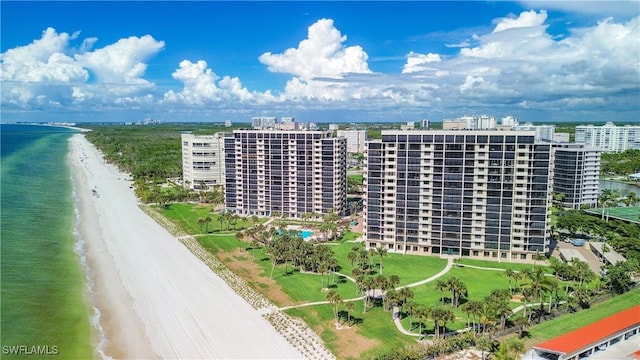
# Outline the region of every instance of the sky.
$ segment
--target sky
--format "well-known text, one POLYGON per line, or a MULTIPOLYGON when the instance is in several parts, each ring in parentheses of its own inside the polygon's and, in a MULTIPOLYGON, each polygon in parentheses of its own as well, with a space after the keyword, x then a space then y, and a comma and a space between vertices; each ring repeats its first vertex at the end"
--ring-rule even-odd
POLYGON ((399 2, 365 1, 208 2, 138 1, 37 2, 0 1, 0 113, 2 121, 135 122, 149 117, 164 122, 220 122, 226 120, 248 123, 253 116, 291 116, 301 122, 370 122, 439 121, 466 115, 515 116, 522 122, 593 121, 640 121, 640 1, 419 1, 399 2))

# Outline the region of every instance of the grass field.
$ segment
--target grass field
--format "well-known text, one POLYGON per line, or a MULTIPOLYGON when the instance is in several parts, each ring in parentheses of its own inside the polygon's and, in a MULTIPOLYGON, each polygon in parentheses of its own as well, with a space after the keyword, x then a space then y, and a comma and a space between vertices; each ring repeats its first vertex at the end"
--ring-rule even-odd
POLYGON ((530 328, 528 331, 530 337, 526 341, 526 347, 528 348, 534 345, 577 329, 631 307, 640 304, 640 287, 626 293, 612 298, 604 302, 594 305, 590 308, 571 315, 566 315, 530 328))
MULTIPOLYGON (((210 212, 210 207, 191 204, 175 204, 159 209, 177 224, 196 237, 200 244, 217 257, 251 286, 278 306, 287 306, 326 300, 326 287, 334 289, 346 299, 359 297, 356 285, 344 277, 303 273, 290 265, 279 264, 275 267, 271 278, 272 264, 270 256, 263 247, 251 248, 248 242, 236 239, 234 230, 220 229, 216 214, 210 212), (213 220, 207 234, 199 228, 196 220, 209 215, 213 220)), ((363 300, 354 301, 355 308, 350 314, 356 317, 355 325, 337 329, 334 324, 332 308, 328 305, 318 305, 286 310, 290 315, 301 317, 321 336, 330 350, 340 358, 355 358, 370 357, 387 352, 394 348, 415 343, 414 337, 404 335, 397 330, 392 321, 390 312, 383 311, 380 307, 373 307, 363 314, 363 300)), ((400 286, 410 284, 430 277, 441 271, 446 265, 446 260, 435 257, 387 253, 384 257, 375 256, 370 259, 371 275, 377 275, 382 260, 384 276, 397 275, 400 279, 400 286)), ((474 269, 470 267, 455 266, 439 280, 445 281, 454 276, 462 280, 468 288, 468 299, 481 300, 495 289, 509 289, 509 282, 503 271, 474 269)), ((354 266, 348 260, 348 255, 353 247, 362 248, 362 243, 353 242, 360 234, 347 231, 342 239, 328 243, 339 265, 339 272, 350 276, 354 266)), ((440 306, 441 292, 436 289, 434 282, 412 288, 416 302, 428 306, 440 306)), ((458 263, 480 267, 518 270, 531 269, 532 264, 527 264, 461 259, 458 263)), ((458 308, 455 312, 458 320, 447 325, 448 330, 462 329, 467 323, 467 315, 458 308)), ((346 308, 344 302, 339 308, 345 318, 341 321, 346 324, 346 308)), ((238 221, 237 228, 250 226, 249 221, 238 221)), ((427 331, 432 331, 434 325, 429 322, 425 323, 427 331)), ((409 329, 409 319, 402 320, 405 329, 409 329)), ((450 293, 444 292, 447 307, 450 293)), ((511 302, 512 309, 522 303, 511 302)), ((545 272, 552 273, 547 266, 545 272)))
MULTIPOLYGON (((636 223, 640 223, 640 207, 618 207, 614 208, 605 208, 604 210, 605 218, 608 214, 609 217, 618 218, 636 223)), ((588 212, 593 214, 602 215, 603 209, 593 209, 588 211, 588 212)))

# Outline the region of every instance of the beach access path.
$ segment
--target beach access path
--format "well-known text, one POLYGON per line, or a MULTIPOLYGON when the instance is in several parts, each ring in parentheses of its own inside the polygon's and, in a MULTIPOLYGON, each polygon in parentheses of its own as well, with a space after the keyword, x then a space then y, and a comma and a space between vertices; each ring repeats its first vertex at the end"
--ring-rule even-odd
POLYGON ((90 295, 92 302, 101 312, 100 320, 107 342, 101 350, 108 357, 120 358, 263 359, 302 359, 302 355, 276 331, 262 315, 237 294, 179 241, 140 209, 127 175, 118 171, 114 166, 105 163, 99 151, 79 133, 70 139, 70 161, 80 217, 80 236, 85 241, 88 269, 96 285, 90 295))

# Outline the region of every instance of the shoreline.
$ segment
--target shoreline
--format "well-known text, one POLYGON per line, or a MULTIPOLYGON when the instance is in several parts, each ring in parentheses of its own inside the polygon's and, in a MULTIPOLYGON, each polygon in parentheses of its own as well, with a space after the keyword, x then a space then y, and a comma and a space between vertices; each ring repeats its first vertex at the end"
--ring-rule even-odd
POLYGON ((101 315, 99 321, 106 338, 104 349, 96 349, 96 355, 102 350, 106 358, 211 358, 298 359, 304 357, 253 308, 179 241, 141 210, 127 175, 120 172, 112 165, 103 163, 100 152, 81 134, 73 134, 70 140, 70 161, 80 219, 79 231, 86 250, 87 263, 94 285, 91 295, 91 305, 96 307, 101 315))

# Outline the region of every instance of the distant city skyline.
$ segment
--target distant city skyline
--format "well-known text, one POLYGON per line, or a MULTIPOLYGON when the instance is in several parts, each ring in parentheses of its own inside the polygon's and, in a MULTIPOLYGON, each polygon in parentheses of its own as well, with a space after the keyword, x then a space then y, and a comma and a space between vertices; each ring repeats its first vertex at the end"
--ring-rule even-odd
POLYGON ((640 0, 628 1, 556 1, 310 2, 1 2, 0 98, 2 121, 137 122, 149 117, 164 122, 249 122, 252 116, 292 116, 302 122, 402 122, 426 119, 436 122, 465 115, 515 116, 522 122, 628 122, 640 119, 640 0))

